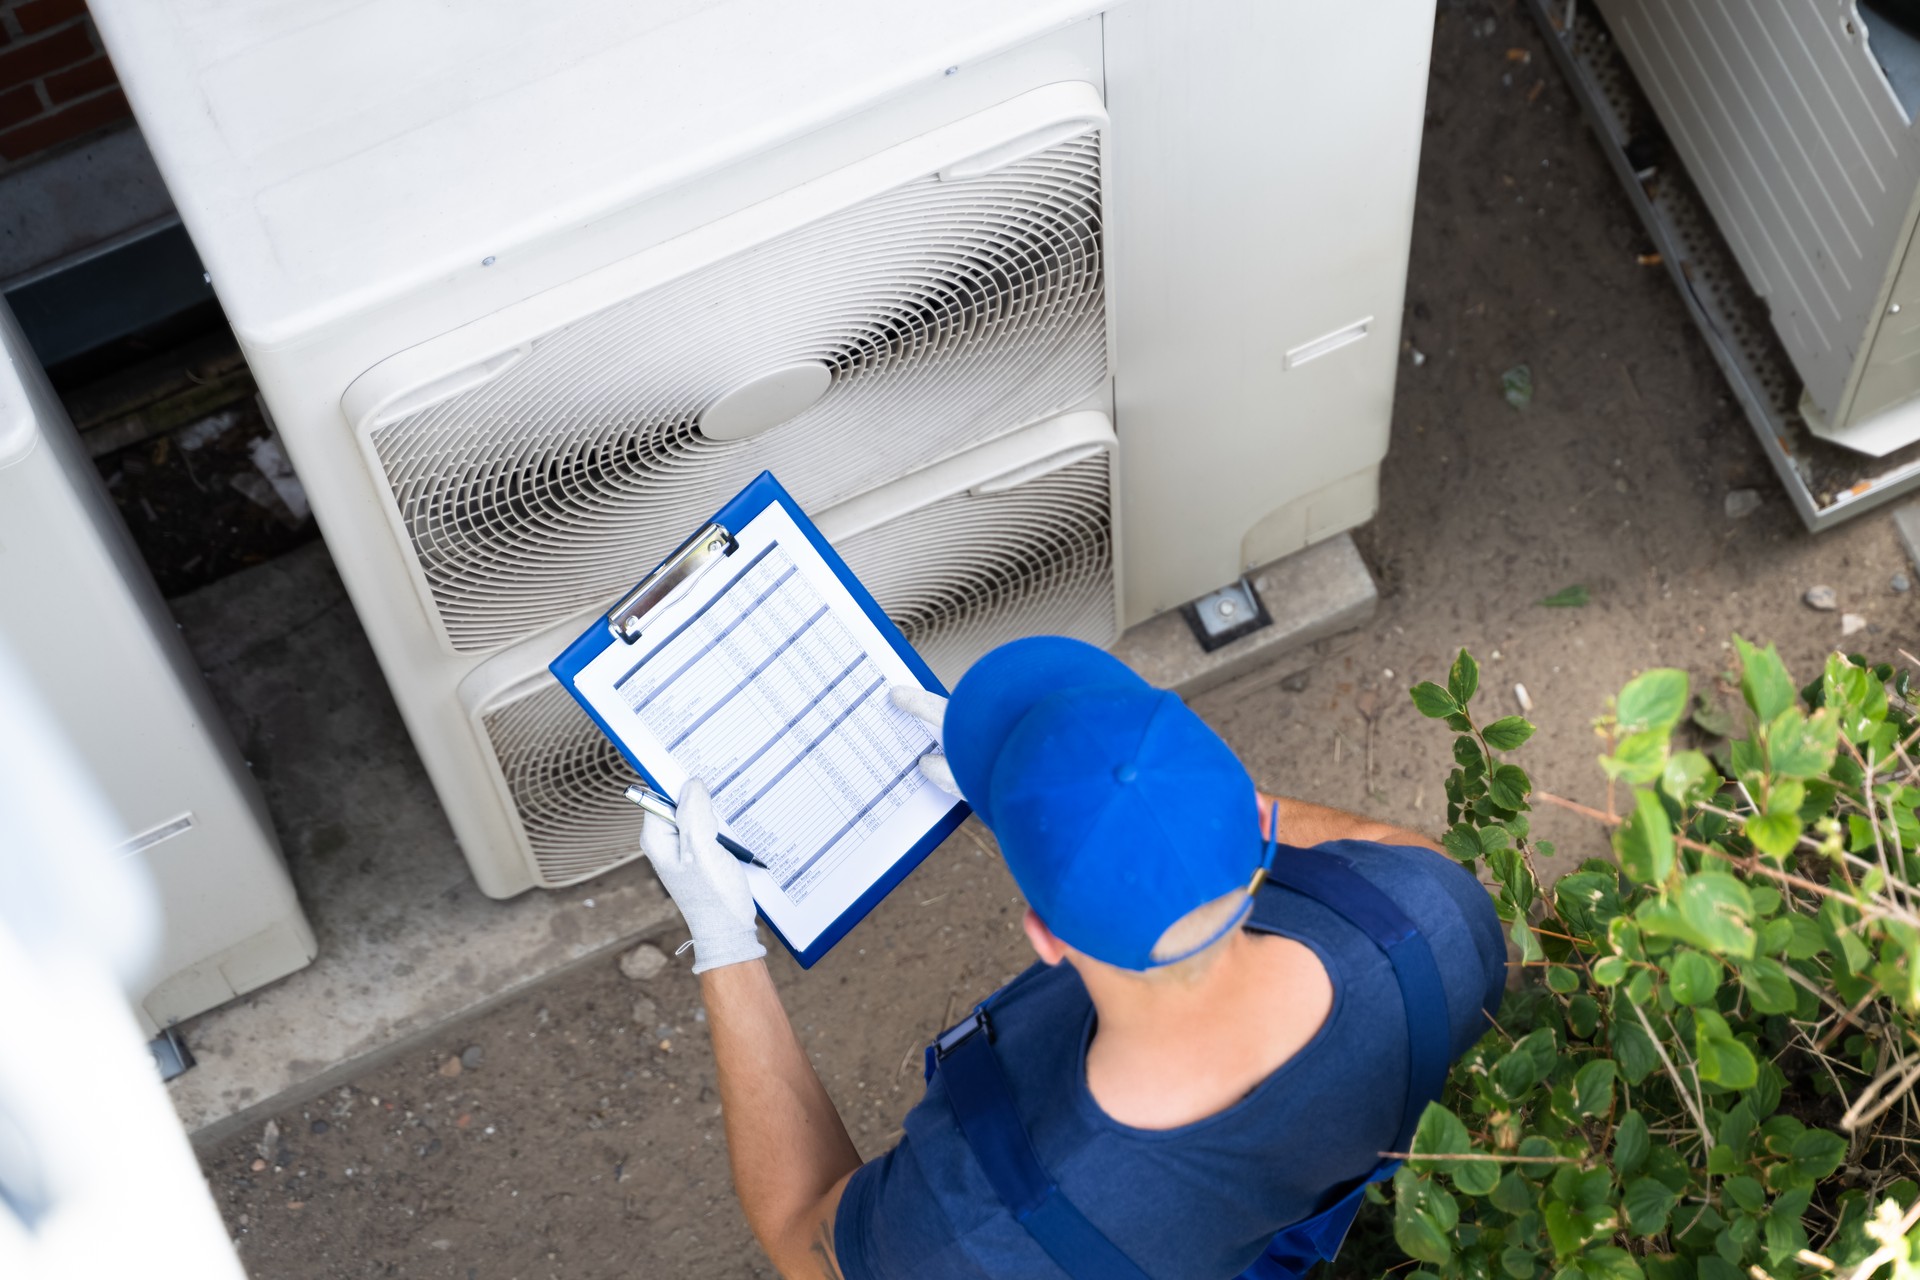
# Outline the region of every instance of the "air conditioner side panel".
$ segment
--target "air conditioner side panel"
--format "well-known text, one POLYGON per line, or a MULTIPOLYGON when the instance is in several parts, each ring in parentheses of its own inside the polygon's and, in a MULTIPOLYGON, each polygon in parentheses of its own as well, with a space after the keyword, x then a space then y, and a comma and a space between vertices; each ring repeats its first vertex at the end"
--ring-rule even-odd
MULTIPOLYGON (((1255 559, 1271 559, 1344 527, 1268 518, 1324 487, 1377 465, 1387 446, 1433 17, 1423 0, 1377 0, 1337 5, 1280 5, 1228 0, 1197 6, 1170 0, 1134 0, 1105 16, 1109 129, 1109 249, 1116 418, 1121 454, 1128 624, 1232 581, 1255 559), (1335 342, 1364 321, 1364 337, 1335 342), (1278 539, 1255 530, 1300 529, 1278 539), (1288 355, 1328 347, 1312 359, 1288 355)), ((1355 520, 1370 514, 1369 504, 1346 504, 1355 520)))
POLYGON ((1851 0, 1771 5, 1726 5, 1668 0, 1599 0, 1598 8, 1755 291, 1767 299, 1775 328, 1815 404, 1832 419, 1843 415, 1853 371, 1899 246, 1904 218, 1919 175, 1910 127, 1875 60, 1868 30, 1851 0))

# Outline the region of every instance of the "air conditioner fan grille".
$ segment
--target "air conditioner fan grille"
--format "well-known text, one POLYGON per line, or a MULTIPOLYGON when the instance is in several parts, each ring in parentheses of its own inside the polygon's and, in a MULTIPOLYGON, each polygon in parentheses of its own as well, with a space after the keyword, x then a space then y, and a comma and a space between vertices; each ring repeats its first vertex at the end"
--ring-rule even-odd
POLYGON ((475 653, 503 646, 616 596, 757 472, 771 468, 805 506, 817 510, 1084 399, 1106 377, 1098 135, 1084 135, 970 181, 919 180, 621 302, 535 340, 527 355, 488 382, 373 430, 372 441, 433 605, 455 650, 475 653), (805 361, 824 363, 833 379, 820 400, 788 422, 750 439, 722 442, 700 436, 698 413, 721 394, 771 369, 805 361))

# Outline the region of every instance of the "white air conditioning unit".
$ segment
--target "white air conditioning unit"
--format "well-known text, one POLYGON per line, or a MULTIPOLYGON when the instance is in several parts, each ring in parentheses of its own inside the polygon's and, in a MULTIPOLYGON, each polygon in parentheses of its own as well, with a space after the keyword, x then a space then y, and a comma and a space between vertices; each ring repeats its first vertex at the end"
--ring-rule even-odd
POLYGON ((1775 332, 1805 386, 1798 407, 1810 430, 1845 447, 1880 457, 1920 439, 1920 252, 1914 252, 1920 193, 1920 39, 1860 0, 1819 0, 1759 7, 1692 0, 1599 0, 1597 6, 1755 293, 1766 299, 1775 332))
POLYGON ((1250 0, 972 0, 967 4, 781 0, 348 3, 236 8, 223 0, 96 0, 93 11, 147 138, 254 370, 398 701, 483 889, 499 896, 580 878, 632 854, 631 821, 598 792, 617 763, 539 677, 552 653, 757 472, 768 468, 824 523, 838 513, 845 553, 949 675, 990 644, 1040 628, 1102 637, 1371 516, 1387 437, 1432 13, 1416 0, 1277 6, 1250 0), (1002 464, 1024 427, 1090 432, 1093 414, 1113 423, 1118 445, 1080 444, 1002 464), (1052 551, 997 545, 1024 522, 1052 551), (947 558, 938 581, 914 566, 906 546, 947 558), (1013 589, 1052 574, 1046 609, 1013 589))
POLYGON ((314 958, 316 944, 280 854, 264 803, 231 741, 175 623, 10 311, 0 303, 0 636, 24 669, 119 822, 122 855, 143 862, 155 882, 163 933, 150 979, 135 996, 135 1011, 148 1034, 297 970, 314 958))

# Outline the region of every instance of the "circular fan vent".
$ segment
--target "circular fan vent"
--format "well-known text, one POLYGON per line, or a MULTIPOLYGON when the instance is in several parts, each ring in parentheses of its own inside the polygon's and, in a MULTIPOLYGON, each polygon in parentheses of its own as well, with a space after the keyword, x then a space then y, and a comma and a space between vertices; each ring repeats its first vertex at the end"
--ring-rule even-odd
POLYGON ((553 888, 574 883, 639 856, 642 812, 623 797, 626 787, 640 779, 613 745, 556 681, 548 678, 513 699, 482 712, 482 723, 506 782, 509 801, 525 833, 541 883, 553 888))
POLYGON ((1106 375, 1098 137, 1089 133, 970 181, 919 180, 595 313, 536 341, 528 355, 488 382, 374 430, 373 443, 449 643, 463 653, 495 649, 617 595, 759 471, 770 468, 804 506, 820 509, 1085 398, 1106 375), (768 371, 804 362, 824 364, 833 381, 817 402, 784 424, 742 441, 708 440, 696 427, 703 408, 768 371))
POLYGON ((1064 634, 1105 646, 1117 636, 1110 456, 1102 453, 999 493, 954 495, 837 543, 836 550, 942 679, 951 684, 982 654, 1001 642, 1031 634, 1064 634))

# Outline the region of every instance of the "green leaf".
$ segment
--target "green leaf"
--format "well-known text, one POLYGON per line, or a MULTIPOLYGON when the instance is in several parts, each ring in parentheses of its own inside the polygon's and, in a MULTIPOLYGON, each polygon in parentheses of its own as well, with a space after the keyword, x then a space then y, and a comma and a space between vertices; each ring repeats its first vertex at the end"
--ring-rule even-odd
POLYGON ((1695 1011, 1695 1047, 1698 1072, 1701 1079, 1721 1084, 1728 1088, 1741 1089, 1751 1087, 1757 1080, 1757 1063, 1750 1050, 1734 1037, 1726 1021, 1715 1011, 1703 1008, 1695 1011))
POLYGON ((1572 1034, 1583 1039, 1590 1038, 1598 1027, 1598 1004, 1590 995, 1577 994, 1568 1002, 1567 1015, 1568 1027, 1572 1034))
POLYGON ((1503 1250, 1500 1256, 1500 1263, 1503 1272, 1514 1280, 1532 1280, 1538 1274, 1538 1264, 1533 1250, 1517 1246, 1509 1246, 1503 1250))
POLYGON ((1591 600, 1587 587, 1581 584, 1576 584, 1564 588, 1538 601, 1540 605, 1548 607, 1560 607, 1569 608, 1586 606, 1591 600))
POLYGON ((1817 1181, 1833 1176, 1844 1160, 1848 1144, 1840 1135, 1823 1129, 1810 1129, 1793 1139, 1789 1152, 1798 1170, 1817 1181))
POLYGON ((1769 762, 1773 772, 1786 777, 1806 778, 1824 774, 1831 766, 1838 742, 1839 720, 1834 710, 1826 707, 1809 717, 1790 707, 1770 720, 1766 730, 1766 743, 1769 762))
POLYGON ((1704 949, 1720 954, 1749 957, 1754 953, 1756 938, 1750 923, 1753 911, 1751 897, 1745 884, 1729 873, 1705 869, 1691 875, 1682 883, 1676 898, 1681 915, 1692 928, 1704 949))
POLYGON ((1797 1003, 1797 995, 1784 967, 1774 960, 1764 956, 1757 956, 1739 965, 1740 981, 1755 1011, 1762 1014, 1780 1014, 1792 1012, 1797 1003))
POLYGON ((1751 1176, 1739 1175, 1727 1179, 1723 1185, 1723 1189, 1728 1197, 1741 1208, 1750 1211, 1757 1211, 1761 1209, 1766 1199, 1764 1189, 1758 1181, 1751 1176))
POLYGON ((1520 953, 1522 963, 1532 963, 1545 957, 1537 936, 1523 916, 1516 916, 1509 928, 1508 933, 1520 953))
POLYGON ((1622 730, 1629 733, 1650 730, 1666 736, 1686 713, 1688 702, 1688 675, 1683 669, 1657 668, 1645 672, 1631 680, 1620 692, 1617 702, 1617 715, 1622 730))
POLYGON ((1592 970, 1595 982, 1600 986, 1608 987, 1617 985, 1627 977, 1628 963, 1624 957, 1617 955, 1608 955, 1602 957, 1595 962, 1592 970))
POLYGON ((1695 950, 1676 950, 1663 964, 1668 974, 1670 989, 1675 1000, 1684 1005, 1693 1006, 1710 1002, 1717 993, 1722 973, 1719 965, 1707 956, 1695 950))
POLYGON ((1514 1101, 1520 1099, 1539 1080, 1539 1073, 1532 1055, 1517 1048, 1502 1056, 1489 1073, 1491 1082, 1498 1093, 1507 1100, 1514 1101))
POLYGON ((1494 1207, 1515 1217, 1533 1211, 1536 1206, 1536 1197, 1533 1188, 1517 1171, 1509 1170, 1501 1178, 1489 1198, 1494 1207))
POLYGON ((1809 1239, 1797 1215, 1781 1212, 1777 1205, 1773 1211, 1767 1214, 1764 1223, 1764 1232, 1766 1253, 1770 1264, 1777 1265, 1806 1247, 1809 1239))
POLYGON ((1796 692, 1774 646, 1770 644, 1765 650, 1758 650, 1736 634, 1734 642, 1742 667, 1741 690, 1747 704, 1762 722, 1770 722, 1783 711, 1794 705, 1796 692))
POLYGON ((1825 935, 1817 922, 1804 916, 1790 914, 1787 918, 1792 930, 1791 940, 1787 943, 1785 955, 1792 960, 1807 960, 1817 957, 1825 951, 1827 943, 1825 935))
POLYGON ((1721 787, 1721 778, 1707 757, 1702 752, 1689 750, 1672 754, 1667 761, 1660 779, 1660 789, 1684 809, 1696 806, 1711 798, 1721 787))
POLYGON ((1651 1236, 1659 1234, 1666 1229, 1669 1215, 1679 1197, 1664 1184, 1653 1178, 1641 1177, 1627 1183, 1622 1194, 1622 1205, 1630 1231, 1637 1236, 1651 1236))
POLYGON ((1614 833, 1613 842, 1622 870, 1629 878, 1642 883, 1658 885, 1666 881, 1673 869, 1675 849, 1672 830, 1665 810, 1656 795, 1648 790, 1635 790, 1635 810, 1614 833))
POLYGON ((1546 985, 1557 994, 1573 994, 1580 986, 1578 975, 1571 969, 1562 965, 1552 965, 1546 969, 1546 985))
POLYGON ((1575 1106, 1577 1113, 1583 1115, 1600 1115, 1611 1108, 1614 1082, 1617 1068, 1613 1060, 1608 1058, 1596 1058, 1582 1066, 1576 1074, 1574 1084, 1575 1106))
POLYGON ((1638 1263, 1627 1251, 1616 1246, 1602 1245, 1588 1250, 1583 1254, 1580 1269, 1587 1280, 1645 1280, 1645 1276, 1638 1263))
POLYGON ((1453 1255, 1453 1249, 1447 1238, 1429 1214, 1422 1210, 1409 1207, 1403 1202, 1397 1205, 1394 1225, 1394 1240, 1410 1258, 1443 1266, 1453 1255))
POLYGON ((1609 1029, 1610 1044, 1624 1079, 1631 1085, 1637 1086, 1660 1065, 1657 1050, 1637 1017, 1629 1016, 1623 1009, 1609 1029))
POLYGON ((1767 813, 1747 817, 1744 826, 1745 833, 1756 849, 1776 859, 1786 857, 1795 847, 1804 829, 1803 824, 1795 813, 1767 813))
POLYGON ((1500 1169, 1495 1163, 1478 1161, 1448 1161, 1448 1172, 1455 1187, 1464 1194, 1472 1196, 1486 1196, 1496 1188, 1500 1178, 1500 1169))
POLYGON ((1493 801, 1504 809, 1520 809, 1524 805, 1526 796, 1531 790, 1531 783, 1525 771, 1517 765, 1503 764, 1496 767, 1490 774, 1488 780, 1489 794, 1493 801))
POLYGON ((1638 1111, 1628 1111, 1622 1117, 1614 1132, 1613 1143, 1613 1163, 1620 1176, 1629 1176, 1637 1172, 1646 1161, 1650 1148, 1650 1136, 1646 1121, 1638 1111))
POLYGON ((1631 734, 1618 741, 1613 756, 1601 757, 1600 764, 1610 777, 1623 778, 1635 784, 1648 783, 1661 776, 1667 762, 1669 746, 1668 732, 1661 730, 1649 730, 1631 734))
POLYGON ((1474 829, 1464 824, 1458 824, 1442 835, 1440 841, 1443 848, 1457 860, 1464 862, 1477 858, 1481 852, 1480 842, 1474 829))
POLYGON ((1477 692, 1479 673, 1478 662, 1462 647, 1450 669, 1446 690, 1460 707, 1465 707, 1477 692))
POLYGON ((1510 751, 1521 747, 1535 733, 1535 726, 1521 716, 1514 715, 1503 717, 1486 726, 1483 732, 1487 744, 1495 750, 1510 751))
POLYGON ((1446 690, 1430 681, 1417 684, 1409 692, 1416 707, 1424 717, 1439 719, 1458 714, 1461 710, 1460 706, 1446 690))
MULTIPOLYGON (((1423 1111, 1412 1141, 1411 1151, 1415 1156, 1430 1154, 1464 1154, 1471 1149, 1471 1139, 1468 1129, 1453 1111, 1438 1102, 1430 1102, 1423 1111)), ((1416 1159, 1408 1163, 1417 1174, 1433 1171, 1436 1162, 1423 1162, 1416 1159)))

